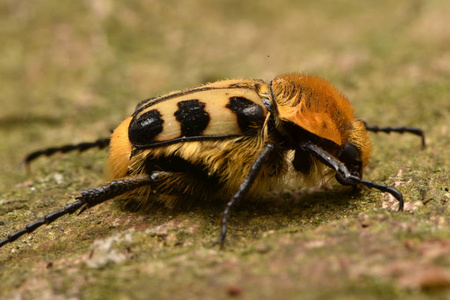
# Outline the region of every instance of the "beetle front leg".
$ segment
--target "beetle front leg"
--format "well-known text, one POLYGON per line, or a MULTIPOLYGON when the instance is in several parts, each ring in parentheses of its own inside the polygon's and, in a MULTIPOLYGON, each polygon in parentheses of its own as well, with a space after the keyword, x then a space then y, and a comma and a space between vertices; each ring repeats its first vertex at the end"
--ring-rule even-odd
POLYGON ((336 159, 336 158, 314 144, 310 142, 306 142, 301 145, 302 149, 309 152, 313 154, 323 163, 336 171, 336 177, 338 180, 338 182, 344 185, 354 185, 361 184, 366 186, 370 188, 374 188, 384 192, 390 193, 393 197, 397 199, 399 203, 398 211, 403 211, 404 207, 404 203, 403 196, 400 191, 392 187, 366 180, 363 180, 359 177, 352 175, 346 167, 346 166, 336 159))

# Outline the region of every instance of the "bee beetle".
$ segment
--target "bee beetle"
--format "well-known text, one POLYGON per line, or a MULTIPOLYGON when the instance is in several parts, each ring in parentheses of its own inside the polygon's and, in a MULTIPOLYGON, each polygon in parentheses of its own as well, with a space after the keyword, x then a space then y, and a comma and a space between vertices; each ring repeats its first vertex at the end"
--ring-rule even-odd
POLYGON ((137 205, 158 202, 171 206, 181 202, 193 202, 209 199, 223 199, 227 201, 221 222, 219 241, 223 246, 227 231, 227 220, 232 206, 246 195, 257 196, 284 183, 302 186, 321 183, 333 176, 340 184, 352 186, 362 185, 389 193, 399 201, 399 211, 403 210, 404 203, 402 194, 394 188, 362 179, 363 170, 369 163, 372 147, 368 132, 409 132, 420 136, 425 147, 425 138, 422 130, 411 127, 385 127, 369 126, 363 121, 354 117, 354 110, 347 98, 329 82, 319 77, 300 73, 293 73, 278 76, 268 83, 261 80, 224 80, 144 100, 138 104, 133 115, 125 119, 113 132, 110 138, 94 142, 46 149, 31 153, 25 159, 26 164, 40 156, 77 149, 81 151, 94 147, 102 148, 109 145, 109 169, 111 181, 103 186, 82 191, 76 201, 10 235, 0 242, 0 247, 44 225, 52 222, 64 215, 82 211, 118 196, 134 199, 137 205))

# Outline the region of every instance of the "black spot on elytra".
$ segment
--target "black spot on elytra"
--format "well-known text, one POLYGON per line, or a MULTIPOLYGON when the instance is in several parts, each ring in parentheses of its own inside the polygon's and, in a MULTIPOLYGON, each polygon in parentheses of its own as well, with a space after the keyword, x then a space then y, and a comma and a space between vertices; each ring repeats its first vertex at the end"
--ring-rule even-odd
POLYGON ((179 109, 174 113, 176 119, 180 122, 181 126, 181 136, 189 137, 192 136, 201 136, 203 132, 209 124, 210 120, 209 114, 204 110, 206 104, 196 99, 192 100, 181 101, 177 104, 179 109))
POLYGON ((132 144, 136 146, 142 146, 147 145, 153 142, 154 138, 163 131, 163 125, 164 121, 161 117, 160 112, 156 109, 147 112, 137 118, 134 118, 130 124, 129 129, 129 139, 132 144))
POLYGON ((238 120, 238 124, 243 133, 255 128, 261 127, 264 122, 265 118, 264 112, 263 108, 259 105, 255 103, 250 100, 243 97, 230 97, 230 102, 225 106, 232 110, 237 116, 238 120))

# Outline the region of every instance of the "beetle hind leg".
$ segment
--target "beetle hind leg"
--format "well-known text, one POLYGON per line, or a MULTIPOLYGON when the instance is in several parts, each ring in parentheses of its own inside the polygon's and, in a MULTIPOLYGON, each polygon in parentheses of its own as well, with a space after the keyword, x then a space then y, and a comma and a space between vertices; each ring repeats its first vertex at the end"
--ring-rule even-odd
POLYGON ((124 209, 135 211, 137 210, 150 211, 156 206, 161 205, 170 209, 182 210, 207 201, 212 202, 215 200, 222 200, 221 192, 223 185, 217 176, 212 176, 205 178, 200 177, 188 172, 156 171, 151 174, 159 176, 148 185, 142 187, 123 195, 121 204, 124 209))
POLYGON ((29 153, 24 159, 22 163, 28 170, 29 164, 36 159, 42 156, 50 156, 56 153, 66 153, 72 151, 77 151, 81 152, 97 147, 98 149, 102 149, 108 146, 110 142, 110 138, 103 138, 97 140, 93 142, 84 142, 77 144, 70 144, 57 147, 53 147, 39 150, 29 153))
POLYGON ((22 229, 9 235, 4 239, 0 241, 0 248, 5 245, 14 241, 23 235, 34 231, 45 224, 49 224, 67 214, 72 214, 79 210, 79 214, 89 208, 128 192, 149 184, 157 180, 159 176, 158 174, 153 174, 150 176, 140 176, 122 179, 111 182, 100 187, 84 190, 80 192, 81 196, 77 197, 77 201, 67 205, 62 209, 49 214, 43 217, 42 219, 27 225, 22 229))

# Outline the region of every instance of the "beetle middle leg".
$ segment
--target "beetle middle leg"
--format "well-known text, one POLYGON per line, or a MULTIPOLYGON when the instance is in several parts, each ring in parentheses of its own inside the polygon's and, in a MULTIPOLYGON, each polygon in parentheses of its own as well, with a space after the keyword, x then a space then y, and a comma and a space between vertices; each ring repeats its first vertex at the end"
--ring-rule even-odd
POLYGON ((227 204, 225 209, 223 215, 221 222, 221 230, 220 235, 218 241, 220 244, 221 248, 223 248, 227 232, 227 220, 231 207, 237 202, 242 199, 249 190, 257 177, 263 165, 267 158, 270 154, 275 148, 274 144, 270 143, 267 143, 251 167, 250 171, 245 179, 241 184, 238 190, 227 204))

